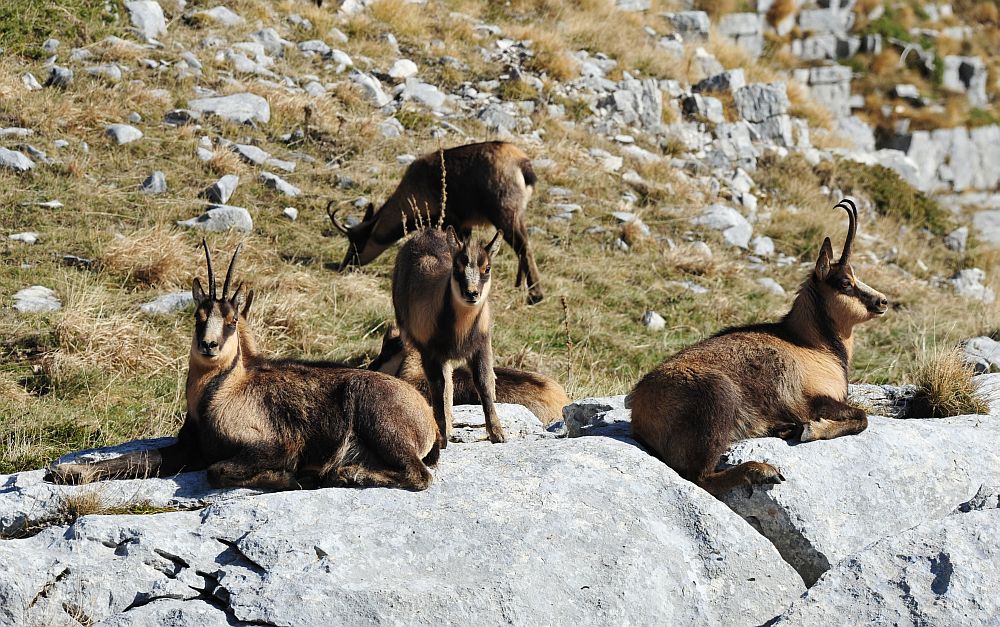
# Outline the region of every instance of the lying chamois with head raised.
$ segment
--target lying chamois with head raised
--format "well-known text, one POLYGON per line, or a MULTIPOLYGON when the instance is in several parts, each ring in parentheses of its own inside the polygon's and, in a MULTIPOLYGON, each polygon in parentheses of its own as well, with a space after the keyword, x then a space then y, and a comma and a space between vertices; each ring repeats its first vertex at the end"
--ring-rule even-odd
MULTIPOLYGON (((495 402, 517 404, 524 406, 530 411, 546 426, 561 419, 563 408, 569 404, 570 400, 562 386, 554 380, 539 373, 525 371, 512 368, 494 367, 495 379, 495 402)), ((419 353, 411 346, 404 342, 397 328, 390 324, 383 337, 381 352, 370 364, 368 368, 400 378, 417 388, 430 401, 430 390, 419 353)), ((453 401, 455 405, 481 404, 481 397, 473 382, 471 370, 460 366, 453 369, 453 401)))
POLYGON ((230 262, 221 298, 217 298, 211 260, 205 244, 210 290, 206 293, 197 277, 194 281, 195 331, 191 346, 186 390, 187 416, 175 444, 163 448, 126 454, 120 457, 88 464, 68 463, 52 466, 50 474, 56 480, 75 482, 98 479, 173 475, 179 472, 208 468, 208 480, 214 487, 235 486, 269 489, 286 489, 315 486, 387 486, 421 490, 430 484, 432 476, 425 464, 433 464, 438 458, 437 430, 430 407, 417 390, 399 379, 371 371, 333 367, 321 362, 268 359, 257 354, 244 317, 253 298, 240 285, 231 296, 230 289, 239 247, 230 262))
POLYGON ((473 239, 462 242, 450 225, 446 231, 427 229, 419 231, 404 244, 397 255, 392 284, 392 296, 396 321, 404 340, 418 352, 430 390, 431 404, 440 434, 442 449, 446 446, 452 429, 453 385, 453 367, 467 363, 484 410, 486 429, 490 440, 495 443, 505 441, 505 435, 495 409, 495 378, 491 338, 492 317, 488 299, 491 286, 491 262, 500 245, 501 232, 497 232, 488 245, 473 239))
POLYGON ((366 265, 424 220, 436 225, 442 218, 442 196, 446 196, 443 225, 452 225, 464 240, 468 239, 474 226, 491 224, 501 231, 519 257, 516 284, 518 288, 526 278, 530 303, 536 303, 543 298, 538 270, 529 245, 525 221, 525 211, 537 179, 527 155, 514 145, 504 142, 485 142, 460 146, 424 155, 410 164, 397 188, 377 212, 370 204, 361 223, 349 227, 344 225, 328 207, 328 214, 335 228, 347 236, 350 243, 340 269, 353 265, 366 265))
POLYGON ((830 238, 825 238, 814 270, 802 285, 789 312, 780 322, 728 329, 678 353, 644 376, 630 393, 626 404, 632 408, 632 433, 680 475, 716 495, 736 486, 784 481, 778 469, 769 464, 751 461, 717 471, 721 455, 736 440, 766 436, 812 441, 859 433, 867 427, 867 413, 846 403, 849 365, 853 351, 853 326, 884 314, 888 307, 887 297, 858 280, 849 261, 857 223, 855 203, 845 200, 836 205, 849 213, 849 231, 840 260, 834 261, 830 238))

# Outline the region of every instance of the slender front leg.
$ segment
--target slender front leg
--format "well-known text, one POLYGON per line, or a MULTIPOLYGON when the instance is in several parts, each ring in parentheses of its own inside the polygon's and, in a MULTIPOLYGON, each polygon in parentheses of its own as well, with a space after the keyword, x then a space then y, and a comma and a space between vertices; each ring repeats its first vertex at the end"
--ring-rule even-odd
POLYGON ((828 397, 815 397, 810 403, 812 420, 804 425, 800 439, 803 442, 833 439, 838 437, 860 433, 867 428, 868 422, 866 413, 860 409, 838 400, 828 397))
POLYGON ((528 304, 536 304, 544 298, 540 285, 540 275, 530 248, 526 229, 522 221, 519 220, 513 224, 509 234, 505 229, 504 238, 515 251, 519 259, 519 269, 518 274, 520 280, 522 276, 527 279, 528 295, 528 304))
POLYGON ((444 367, 427 354, 421 352, 421 360, 425 376, 428 382, 430 397, 430 402, 439 431, 439 444, 442 449, 446 448, 450 434, 445 407, 445 388, 444 367))
POLYGON ((485 347, 473 355, 469 365, 472 373, 474 383, 479 394, 484 412, 486 428, 490 441, 494 443, 502 443, 506 441, 506 437, 495 408, 495 373, 493 368, 491 343, 487 342, 485 347))
POLYGON ((443 409, 445 420, 446 430, 445 439, 449 440, 453 429, 454 384, 453 376, 454 372, 452 363, 444 363, 441 367, 443 383, 443 409))

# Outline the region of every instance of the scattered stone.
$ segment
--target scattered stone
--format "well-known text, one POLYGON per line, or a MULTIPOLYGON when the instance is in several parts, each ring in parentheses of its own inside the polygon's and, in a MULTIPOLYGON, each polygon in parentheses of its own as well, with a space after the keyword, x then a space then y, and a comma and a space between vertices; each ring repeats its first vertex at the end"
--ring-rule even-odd
POLYGON ((631 12, 640 12, 649 10, 651 6, 651 0, 615 0, 615 5, 619 10, 631 12))
POLYGON ((768 292, 778 296, 784 296, 786 293, 783 287, 775 280, 769 277, 763 277, 756 279, 756 283, 768 292))
POLYGON ((401 137, 405 132, 405 128, 395 117, 391 117, 383 121, 379 126, 379 130, 382 136, 388 139, 401 137))
POLYGON ((121 145, 137 141, 143 137, 143 133, 138 129, 130 125, 122 124, 112 124, 105 128, 105 134, 113 140, 116 144, 121 145))
POLYGON ((261 45, 267 54, 279 56, 283 55, 285 48, 291 46, 291 42, 281 38, 277 31, 272 28, 266 28, 256 31, 250 34, 250 38, 255 42, 261 45))
POLYGON ((964 253, 966 248, 969 234, 969 229, 965 226, 957 228, 944 237, 944 245, 949 249, 960 253, 964 253))
POLYGON ((414 62, 407 59, 401 59, 396 61, 390 69, 388 73, 390 77, 399 80, 407 79, 416 76, 418 69, 417 65, 414 62))
POLYGON ((334 65, 335 72, 339 74, 343 72, 348 68, 354 65, 352 58, 347 54, 340 50, 334 49, 330 51, 329 59, 334 65))
POLYGON ((349 75, 350 80, 358 86, 373 105, 377 107, 382 107, 390 103, 391 99, 383 90, 380 82, 372 76, 358 70, 353 70, 349 75))
POLYGON ((779 82, 770 84, 751 84, 735 90, 734 97, 737 110, 741 117, 749 122, 758 123, 763 123, 770 119, 787 113, 790 106, 785 83, 779 82))
POLYGON ((42 49, 46 52, 50 54, 54 54, 58 49, 60 45, 60 41, 57 39, 51 38, 42 43, 42 49))
POLYGON ((282 213, 286 217, 291 221, 295 221, 298 217, 299 213, 298 209, 293 207, 285 207, 282 213))
POLYGON ((413 100, 433 111, 441 111, 444 107, 447 101, 447 96, 435 86, 409 77, 405 82, 399 92, 403 100, 413 100))
POLYGON ((775 254, 776 249, 773 241, 770 237, 764 236, 758 236, 753 239, 751 243, 751 250, 754 255, 766 258, 775 254))
POLYGON ((22 83, 28 91, 34 91, 42 89, 42 85, 38 81, 36 77, 30 72, 25 72, 21 77, 22 83))
POLYGON ((675 32, 682 37, 684 41, 704 41, 708 39, 711 24, 707 13, 703 11, 685 11, 681 12, 666 14, 675 32))
POLYGON ((749 244, 752 233, 752 226, 737 210, 724 205, 716 204, 705 208, 700 216, 691 220, 694 224, 721 231, 725 241, 731 245, 746 249, 749 244))
POLYGON ((35 244, 39 238, 38 232, 28 232, 22 232, 9 235, 8 239, 14 241, 19 241, 30 245, 35 244))
POLYGON ((131 24, 141 36, 148 40, 159 37, 167 33, 167 23, 162 8, 156 0, 133 0, 125 3, 126 10, 128 10, 131 24))
POLYGON ((325 96, 327 92, 326 88, 322 84, 317 81, 309 81, 303 88, 306 93, 312 96, 317 98, 325 96))
POLYGON ((176 109, 168 112, 165 116, 164 120, 166 124, 173 126, 181 126, 198 122, 201 118, 201 113, 187 109, 176 109))
POLYGON ((735 43, 755 59, 760 56, 763 51, 764 45, 763 16, 749 12, 743 13, 732 13, 724 15, 719 19, 718 32, 735 43))
POLYGON ((142 116, 137 112, 131 112, 127 117, 128 121, 134 124, 142 122, 142 116))
POLYGON ((21 313, 43 313, 55 311, 61 309, 61 302, 55 292, 51 289, 40 285, 36 285, 20 290, 13 295, 14 304, 14 308, 21 313))
POLYGON ((0 139, 17 138, 26 138, 32 136, 35 132, 31 129, 18 127, 9 127, 7 128, 0 128, 0 139))
POLYGON ((88 270, 92 268, 94 264, 93 260, 73 255, 63 255, 62 261, 65 266, 88 270))
POLYGON ((912 84, 896 84, 892 90, 892 95, 896 98, 907 100, 916 103, 921 103, 921 95, 918 88, 912 84))
POLYGON ((969 299, 978 300, 988 304, 994 302, 995 298, 994 292, 990 287, 983 285, 986 275, 984 271, 978 268, 968 268, 956 272, 948 281, 959 295, 969 299))
POLYGON ((255 165, 264 165, 272 155, 259 147, 247 144, 232 144, 231 149, 236 153, 246 162, 255 165))
POLYGON ((198 11, 193 14, 194 17, 205 19, 212 21, 219 25, 224 26, 232 27, 240 25, 244 23, 244 19, 226 7, 220 5, 210 9, 198 11))
POLYGON ((267 187, 287 196, 294 197, 298 196, 302 193, 300 189, 289 183, 280 177, 268 172, 262 172, 260 176, 260 181, 267 187))
POLYGON ((239 183, 239 175, 225 175, 203 191, 201 195, 211 203, 219 205, 225 205, 233 195, 237 188, 239 183))
POLYGON ((35 163, 21 152, 4 148, 0 148, 0 168, 4 168, 20 172, 27 172, 35 167, 35 163))
POLYGON ((962 346, 964 360, 973 366, 977 374, 996 372, 1000 371, 1000 343, 990 337, 982 336, 969 339, 962 346))
POLYGON ((46 87, 66 88, 71 84, 73 77, 73 71, 67 68, 53 65, 50 69, 48 77, 45 84, 46 87))
POLYGON ((965 93, 972 107, 986 107, 990 103, 986 93, 987 79, 987 69, 982 59, 978 57, 966 57, 950 55, 944 55, 943 60, 943 66, 942 85, 944 89, 960 93, 965 93))
POLYGON ((196 112, 215 115, 227 120, 240 123, 256 122, 267 123, 270 119, 270 110, 267 100, 254 94, 248 93, 240 93, 228 96, 196 99, 188 102, 188 107, 196 112))
POLYGON ((736 68, 709 77, 697 83, 691 90, 696 93, 709 92, 720 92, 729 93, 746 85, 744 71, 742 68, 736 68))
POLYGON ((648 309, 642 316, 642 323, 648 329, 652 331, 660 331, 665 328, 666 322, 664 318, 658 313, 648 309))
POLYGON ((245 233, 251 232, 253 228, 252 216, 246 208, 223 205, 215 205, 200 216, 183 221, 178 221, 177 226, 213 232, 226 232, 232 230, 245 233))
POLYGON ((193 296, 190 290, 170 293, 159 296, 155 300, 142 304, 139 308, 143 313, 157 315, 167 315, 185 309, 193 304, 193 296))

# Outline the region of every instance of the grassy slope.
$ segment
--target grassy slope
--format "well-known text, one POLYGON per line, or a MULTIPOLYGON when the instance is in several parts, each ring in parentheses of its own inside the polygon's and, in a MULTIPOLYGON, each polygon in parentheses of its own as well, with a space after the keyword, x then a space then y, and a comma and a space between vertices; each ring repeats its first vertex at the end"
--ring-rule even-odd
MULTIPOLYGON (((181 422, 191 312, 156 319, 136 315, 137 305, 167 291, 189 288, 191 277, 204 274, 198 234, 177 230, 172 223, 200 213, 199 192, 223 173, 241 174, 241 185, 230 203, 249 208, 256 228, 246 241, 240 275, 259 291, 253 323, 264 349, 279 354, 363 361, 377 351, 383 324, 393 316, 388 291, 394 250, 364 269, 340 275, 330 267, 342 258, 345 242, 332 234, 322 209, 328 200, 385 199, 402 173, 395 156, 438 149, 428 130, 434 119, 415 110, 402 115, 410 129, 401 139, 385 140, 376 133, 381 117, 347 87, 320 101, 245 83, 271 101, 272 123, 259 129, 206 122, 202 131, 162 127, 163 114, 192 97, 194 83, 140 68, 134 51, 94 47, 94 37, 125 31, 83 8, 18 31, 6 24, 1 45, 20 54, 0 57, 0 126, 27 126, 37 131, 31 142, 61 162, 21 176, 0 172, 0 223, 4 234, 35 229, 43 238, 34 246, 0 240, 0 339, 0 472, 35 467, 70 449, 174 432, 181 422), (256 181, 257 170, 222 152, 206 164, 193 157, 200 135, 254 142, 281 158, 291 150, 276 139, 298 127, 306 103, 315 106, 314 124, 326 137, 297 148, 318 158, 317 164, 302 163, 286 179, 305 190, 302 199, 283 199, 256 181), (109 84, 80 75, 69 92, 24 92, 19 77, 27 69, 45 79, 36 48, 49 35, 62 39, 61 59, 72 46, 89 45, 101 60, 124 62, 145 85, 109 84), (12 292, 35 283, 53 287, 64 301, 63 312, 25 317, 8 308, 12 292), (105 124, 123 121, 132 110, 142 113, 144 140, 117 148, 102 135, 105 124), (166 172, 170 192, 156 197, 139 194, 136 186, 155 168, 166 172), (97 260, 92 270, 63 265, 64 253, 97 260), (158 86, 172 90, 172 101, 158 101, 148 91, 158 86), (302 211, 294 224, 280 216, 285 205, 302 211), (52 198, 66 203, 60 210, 34 206, 52 198), (338 175, 353 177, 356 188, 337 188, 338 175), (51 145, 58 138, 72 143, 58 152, 51 145)), ((644 193, 637 210, 657 238, 670 238, 681 246, 672 252, 658 239, 637 242, 627 254, 612 246, 619 229, 609 216, 628 187, 617 174, 605 174, 585 153, 590 146, 610 147, 603 140, 537 113, 533 124, 544 132, 545 143, 524 145, 533 157, 554 159, 556 166, 540 172, 540 189, 529 210, 531 223, 547 232, 532 238, 548 298, 530 309, 513 285, 517 259, 505 247, 497 264, 495 348, 499 363, 538 369, 564 382, 571 396, 622 393, 646 370, 673 351, 725 326, 768 319, 782 314, 792 297, 775 297, 758 288, 741 255, 726 250, 717 236, 693 232, 687 218, 711 199, 668 167, 627 163, 659 188, 644 193), (570 187, 583 209, 571 223, 548 222, 547 187, 570 187), (650 333, 638 321, 647 307, 658 311, 668 320, 666 332, 650 333), (684 247, 695 238, 705 238, 716 252, 712 260, 694 260, 684 247), (712 290, 699 297, 670 284, 690 279, 712 290), (586 234, 592 226, 606 226, 607 233, 586 234)), ((341 22, 305 1, 240 0, 229 4, 249 21, 244 28, 224 32, 229 41, 295 11, 314 21, 314 33, 296 32, 295 39, 321 38, 335 24, 352 36, 343 49, 356 58, 370 56, 384 69, 395 59, 380 34, 395 32, 406 57, 417 61, 424 79, 444 86, 496 76, 475 51, 480 41, 464 21, 447 17, 453 9, 490 19, 512 35, 536 37, 537 65, 554 75, 572 75, 574 67, 562 50, 587 46, 616 53, 624 67, 671 77, 678 71, 650 45, 621 44, 645 40, 640 30, 645 21, 664 31, 660 18, 610 14, 601 2, 582 2, 567 21, 568 6, 556 1, 518 2, 499 10, 495 3, 431 2, 428 12, 399 2, 383 2, 367 15, 341 22), (443 39, 447 53, 469 61, 464 74, 430 63, 443 52, 427 42, 443 39)), ((854 377, 869 381, 899 380, 911 369, 924 344, 946 345, 989 328, 988 310, 926 286, 919 278, 948 273, 966 264, 932 237, 891 215, 862 223, 862 232, 874 237, 858 244, 858 273, 898 304, 888 318, 860 329, 854 377), (865 262, 868 249, 881 258, 897 247, 897 267, 865 262)), ((824 233, 842 239, 846 221, 818 191, 820 172, 804 178, 791 161, 773 163, 757 179, 766 182, 758 231, 774 237, 780 252, 801 257, 802 264, 766 270, 791 292, 807 272, 824 233)), ((318 74, 326 81, 337 77, 292 49, 278 67, 289 75, 318 74)), ((168 40, 191 48, 212 29, 190 27, 173 19, 168 40)), ((234 92, 208 53, 200 52, 206 70, 201 83, 225 93, 234 92)), ((208 242, 220 258, 233 248, 239 237, 212 235, 208 242)), ((460 123, 470 141, 488 138, 475 120, 460 123)), ((165 49, 140 55, 175 61, 170 42, 165 49)), ((768 67, 755 66, 752 75, 769 76, 768 67)), ((739 59, 731 50, 719 49, 720 57, 739 59)), ((549 86, 535 98, 550 102, 549 86)))

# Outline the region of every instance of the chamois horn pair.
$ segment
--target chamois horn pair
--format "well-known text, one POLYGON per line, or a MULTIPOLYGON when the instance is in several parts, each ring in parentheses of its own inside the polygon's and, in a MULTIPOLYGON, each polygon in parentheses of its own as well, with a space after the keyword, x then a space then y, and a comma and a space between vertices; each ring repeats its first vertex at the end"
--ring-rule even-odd
MULTIPOLYGON (((216 301, 216 282, 214 274, 211 256, 205 238, 202 238, 202 245, 206 255, 207 273, 207 280, 209 284, 209 290, 210 298, 216 301)), ((223 287, 222 300, 228 299, 234 270, 238 256, 242 247, 242 241, 236 248, 231 259, 227 272, 223 287)))
POLYGON ((849 218, 849 229, 842 252, 839 263, 843 264, 849 260, 852 250, 853 243, 856 235, 858 215, 855 203, 849 199, 845 198, 835 205, 835 208, 841 208, 848 212, 849 218))

